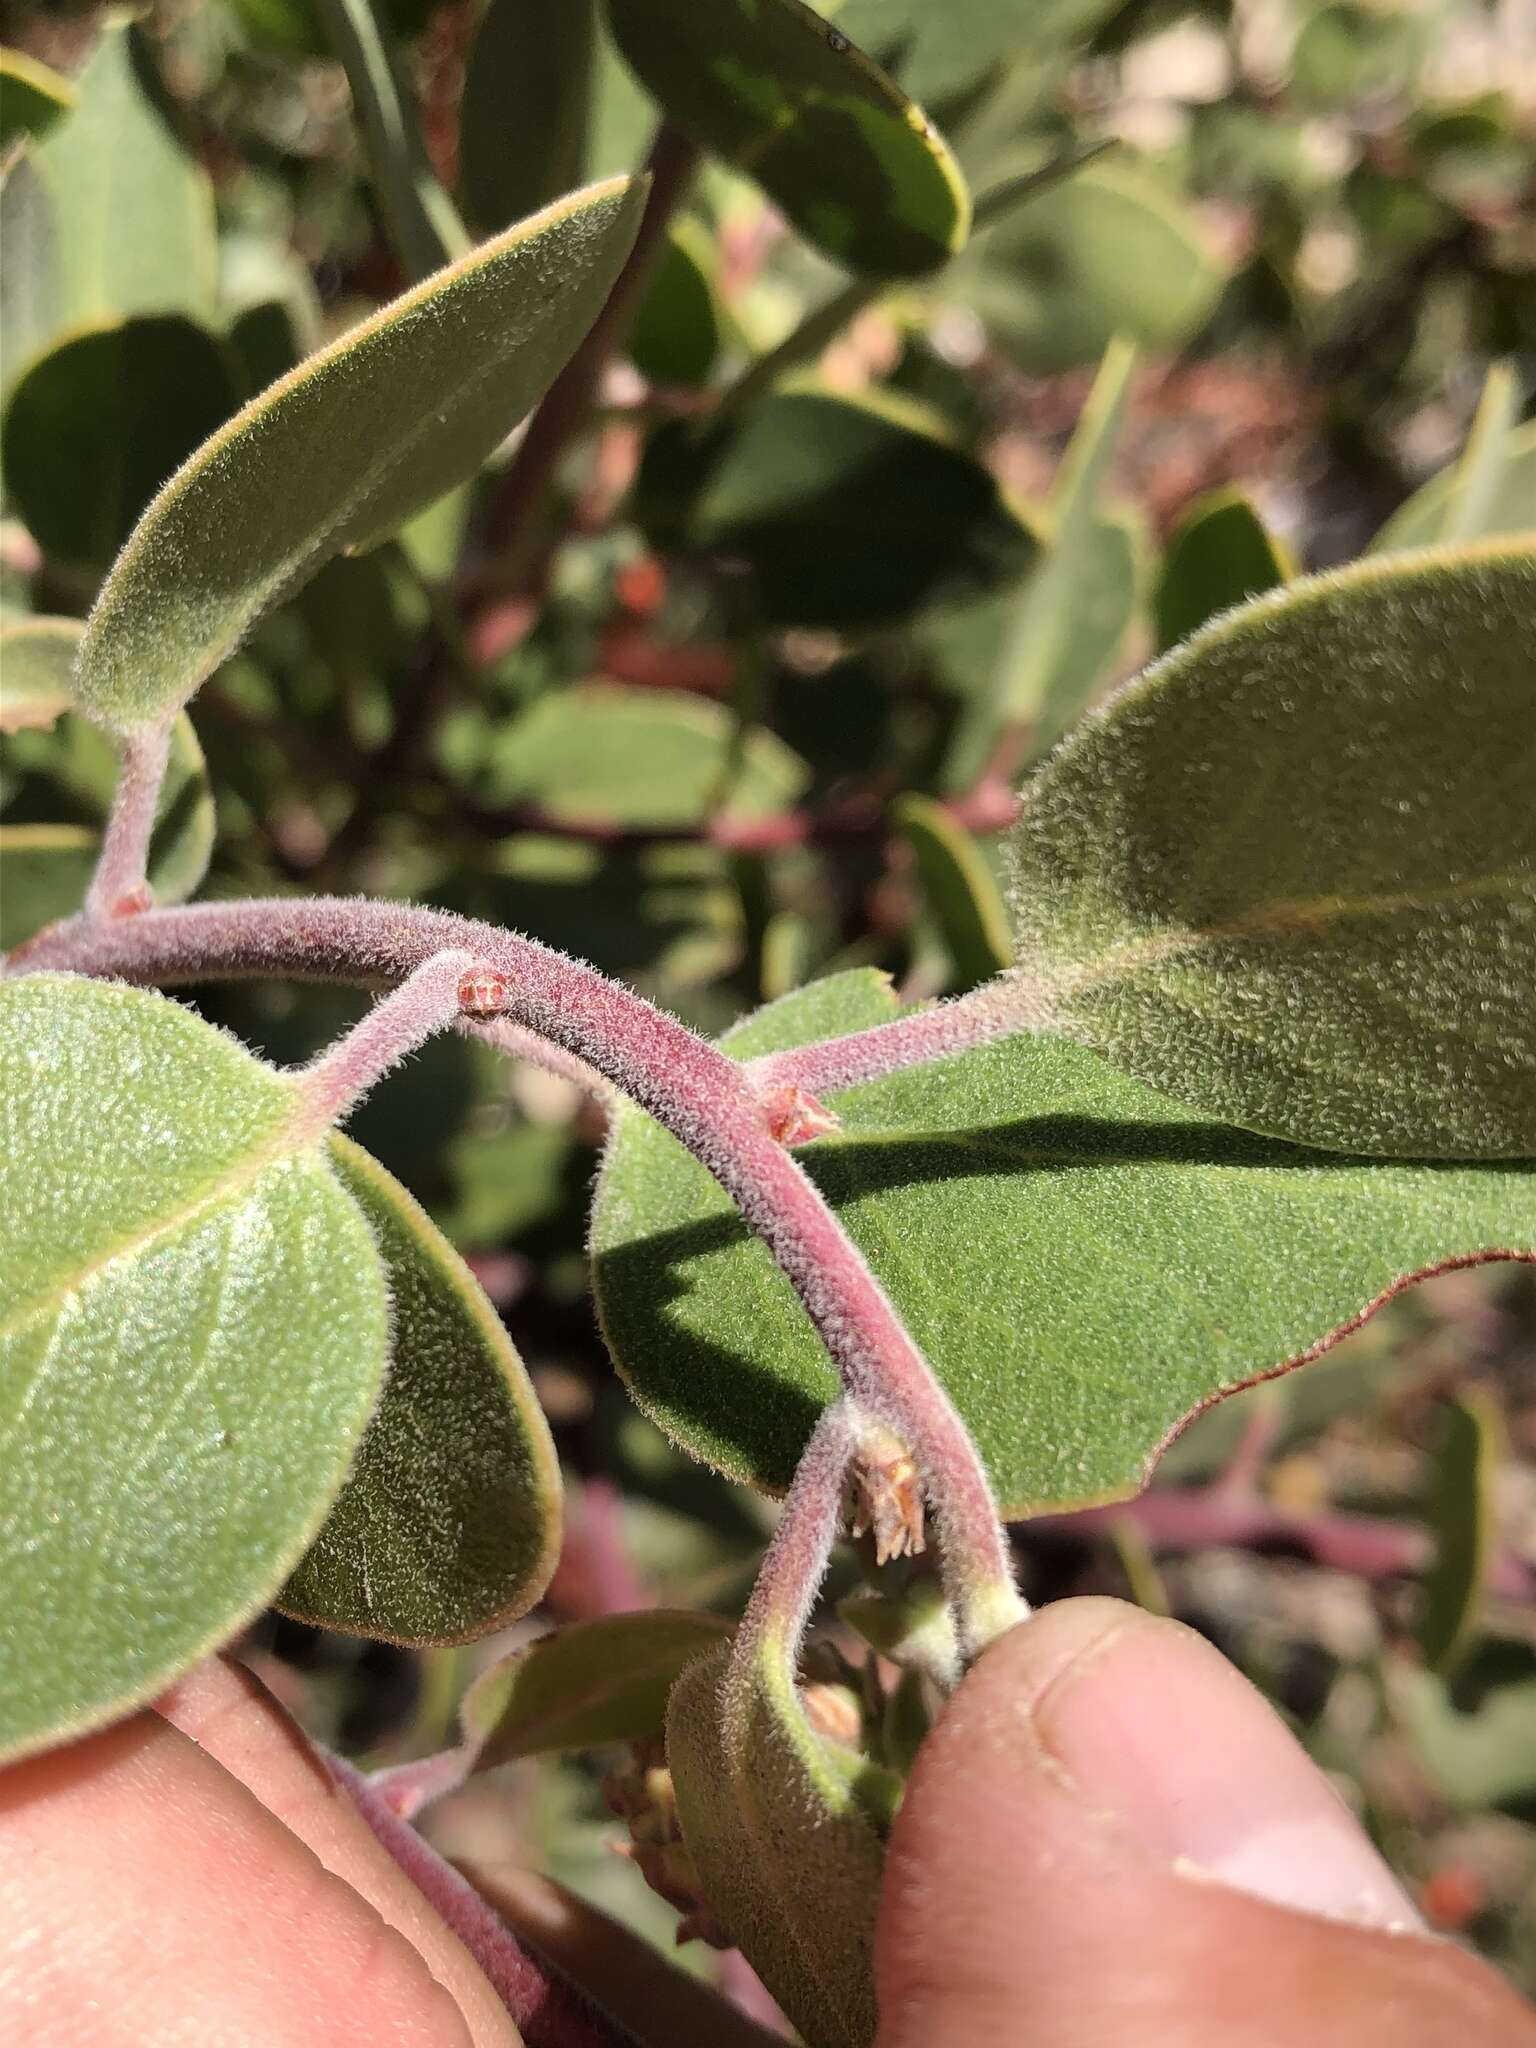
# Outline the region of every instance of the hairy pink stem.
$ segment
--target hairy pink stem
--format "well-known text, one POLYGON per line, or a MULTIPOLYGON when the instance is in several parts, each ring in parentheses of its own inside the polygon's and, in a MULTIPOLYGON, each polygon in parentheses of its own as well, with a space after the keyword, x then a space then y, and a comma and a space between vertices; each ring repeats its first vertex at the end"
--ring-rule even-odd
POLYGON ((304 1126, 319 1134, 341 1119, 389 1071, 430 1038, 463 1015, 461 988, 476 964, 475 955, 464 949, 448 949, 418 966, 397 989, 377 1003, 356 1026, 297 1073, 304 1126))
POLYGON ((502 2000, 528 2048, 637 2048, 637 2038, 515 1936, 468 1882, 408 1825, 362 1774, 340 1758, 321 1752, 327 1770, 347 1794, 379 1843, 469 1951, 502 2000))
POLYGON ((843 1519, 845 1482, 859 1445, 861 1416, 846 1395, 823 1410, 803 1452, 735 1637, 731 1662, 734 1670, 749 1669, 756 1652, 767 1642, 794 1664, 843 1519))
POLYGON ((85 915, 97 920, 127 917, 148 910, 153 900, 147 882, 148 855, 160 792, 169 758, 170 724, 129 733, 123 742, 118 780, 97 864, 86 896, 85 915))
POLYGON ((772 1133, 765 1109, 743 1068, 631 992, 533 940, 449 913, 361 900, 258 900, 167 909, 105 927, 74 920, 47 930, 14 955, 8 969, 69 969, 154 984, 242 974, 344 980, 371 986, 396 984, 435 955, 461 949, 504 980, 504 1014, 579 1055, 649 1112, 713 1174, 767 1246, 807 1310, 850 1393, 909 1446, 935 1512, 941 1559, 963 1649, 971 1655, 1026 1612, 1013 1586, 1010 1558, 983 1467, 963 1423, 863 1258, 820 1193, 772 1133))
POLYGON ((867 1030, 761 1056, 744 1064, 748 1081, 758 1093, 795 1085, 816 1096, 948 1058, 1015 1034, 1052 1028, 1054 1008, 1045 992, 1015 972, 1007 972, 963 996, 919 1010, 867 1030))

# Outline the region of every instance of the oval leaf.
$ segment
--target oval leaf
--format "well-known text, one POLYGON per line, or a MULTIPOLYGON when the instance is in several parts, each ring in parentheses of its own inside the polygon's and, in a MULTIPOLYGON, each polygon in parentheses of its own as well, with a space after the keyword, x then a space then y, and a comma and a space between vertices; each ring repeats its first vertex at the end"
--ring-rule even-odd
POLYGON ((1283 583, 1296 571, 1247 499, 1237 492, 1217 492, 1195 501, 1170 539, 1155 604, 1159 648, 1165 651, 1225 611, 1283 583))
POLYGON ((699 444, 684 421, 670 424, 651 438, 639 486, 638 514, 662 545, 739 559, 751 567, 755 602, 768 623, 860 629, 900 620, 938 596, 995 588, 1021 572, 1035 552, 1035 537, 984 465, 948 439, 941 422, 921 407, 883 395, 848 396, 810 386, 776 390, 710 442, 699 444))
POLYGON ((596 68, 597 0, 562 0, 558 7, 530 7, 527 0, 490 0, 477 26, 466 60, 459 129, 460 198, 466 214, 479 232, 495 232, 580 183, 586 158, 587 129, 596 68))
POLYGON ((576 194, 515 227, 415 288, 312 357, 244 408, 188 461, 147 509, 101 591, 83 642, 76 693, 92 715, 120 727, 151 723, 184 701, 234 648, 260 613, 344 547, 370 543, 471 473, 541 395, 592 324, 634 239, 644 188, 637 180, 617 179, 576 194))
POLYGON ((209 335, 180 315, 137 318, 74 335, 34 362, 12 391, 4 417, 3 458, 6 486, 31 533, 47 556, 100 573, 113 558, 160 485, 234 412, 238 397, 231 359, 209 335))
POLYGON ((753 178, 807 239, 851 270, 883 276, 923 273, 943 263, 965 240, 970 218, 969 196, 955 160, 925 115, 872 60, 800 0, 715 0, 702 10, 694 0, 607 0, 613 32, 621 53, 677 126, 753 178))
POLYGON ((487 1769, 525 1756, 658 1737, 664 1728, 668 1694, 685 1665, 732 1634, 729 1622, 705 1612, 659 1609, 608 1616, 566 1625, 524 1647, 489 1668, 472 1684, 462 1703, 461 1720, 466 1740, 477 1747, 476 1769, 487 1769))
POLYGON ((79 622, 68 618, 38 617, 7 623, 0 631, 0 733, 12 734, 27 728, 50 728, 71 703, 73 666, 81 630, 79 622))
POLYGON ((1495 543, 1475 552, 1384 558, 1292 585, 1230 614, 1145 673, 1076 732, 1028 787, 1012 848, 1020 969, 1054 1001, 1062 1026, 1134 1074, 1210 1115, 1306 1143, 1389 1156, 1486 1158, 1536 1155, 1536 716, 1532 717, 1531 648, 1536 642, 1536 547, 1495 543))
POLYGON ((163 996, 51 974, 0 984, 0 1415, 8 1480, 0 1500, 0 1593, 6 1614, 6 1655, 0 1663, 0 1756, 22 1755, 104 1723, 140 1703, 221 1642, 278 1589, 334 1498, 378 1392, 388 1348, 388 1302, 366 1221, 315 1151, 290 1142, 295 1087, 222 1034, 163 996))
MULTIPOLYGON (((1304 1150, 1221 1125, 1143 1086, 1063 1038, 1023 1037, 833 1095, 843 1127, 797 1155, 837 1210, 966 1419, 1007 1513, 1080 1506, 1134 1494, 1180 1423, 1218 1396, 1315 1355, 1419 1272, 1479 1256, 1536 1257, 1536 1171, 1370 1162, 1304 1150)), ((788 1484, 819 1410, 838 1390, 834 1375, 789 1286, 707 1173, 640 1110, 621 1109, 600 1181, 592 1234, 598 1307, 609 1348, 638 1401, 680 1444, 730 1476, 779 1490, 788 1484)), ((722 1042, 740 1057, 886 1022, 901 1012, 883 977, 864 970, 816 984, 761 1011, 722 1042)))
POLYGON ((691 1664, 674 1690, 667 1714, 666 1747, 684 1840, 712 1909, 811 2048, 870 2048, 876 2029, 873 1966, 874 1918, 884 1860, 883 1845, 851 1782, 854 1753, 839 1756, 806 1722, 784 1654, 766 1646, 745 1670, 734 1668, 728 1644, 691 1664))
POLYGON ((276 1602, 285 1612, 329 1628, 401 1643, 426 1644, 470 1641, 526 1612, 541 1595, 556 1561, 560 1524, 560 1481, 552 1439, 520 1359, 471 1272, 403 1187, 358 1146, 337 1135, 329 1141, 330 1166, 368 1220, 386 1273, 393 1312, 390 1375, 347 1480, 317 1538, 276 1602))

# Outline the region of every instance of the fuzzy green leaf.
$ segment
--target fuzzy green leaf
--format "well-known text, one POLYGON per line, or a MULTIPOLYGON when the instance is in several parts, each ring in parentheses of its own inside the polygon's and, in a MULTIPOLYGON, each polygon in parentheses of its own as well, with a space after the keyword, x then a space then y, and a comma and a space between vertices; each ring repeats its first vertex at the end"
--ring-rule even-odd
POLYGON ((1530 647, 1536 642, 1536 546, 1494 542, 1475 550, 1374 560, 1292 585, 1231 613, 1146 672, 1068 740, 1029 786, 1012 841, 1019 962, 1068 1030, 1131 1072, 1210 1115, 1306 1143, 1409 1158, 1536 1156, 1536 740, 1530 647))
POLYGON ((326 1627, 409 1644, 463 1642, 481 1636, 527 1612, 542 1592, 555 1562, 560 1530, 560 1483, 552 1439, 519 1357, 473 1275, 404 1188, 360 1147, 335 1135, 328 1146, 331 1167, 367 1219, 387 1275, 392 1311, 391 1358, 384 1394, 358 1449, 356 1461, 321 1531, 276 1602, 284 1611, 326 1627))
POLYGON ((569 1624, 541 1637, 488 1668, 468 1690, 460 1715, 466 1738, 477 1746, 476 1769, 488 1769, 524 1756, 658 1737, 663 1732, 669 1691, 686 1664, 730 1636, 731 1624, 712 1614, 687 1610, 652 1609, 569 1624))
POLYGON ((615 0, 608 0, 609 20, 622 55, 677 126, 754 179, 807 239, 849 269, 884 276, 927 272, 939 266, 964 242, 970 221, 969 195, 951 153, 926 117, 876 64, 800 0, 615 0))
POLYGON ((691 829, 714 810, 747 817, 771 814, 791 806, 808 781, 806 765, 769 731, 755 726, 738 736, 733 718, 721 707, 692 696, 608 685, 587 685, 550 695, 497 733, 486 769, 486 789, 500 802, 532 805, 555 821, 646 829, 691 829))
POLYGON ((766 1645, 745 1671, 734 1667, 728 1644, 693 1663, 677 1683, 667 1712, 666 1747, 684 1840, 710 1906, 811 2048, 870 2048, 876 2029, 873 1970, 874 1921, 884 1856, 880 1834, 859 1801, 855 1753, 839 1753, 809 1726, 796 1695, 787 1659, 776 1646, 766 1645))
MULTIPOLYGON (((1009 1513, 1073 1507, 1134 1494, 1179 1423, 1212 1399, 1316 1354, 1415 1274, 1483 1254, 1536 1258, 1536 1175, 1529 1168, 1387 1164, 1304 1150, 1216 1123, 1125 1076, 1064 1038, 1025 1036, 833 1095, 843 1129, 802 1150, 800 1160, 833 1204, 964 1415, 1009 1513)), ((788 1285, 707 1173, 640 1110, 620 1110, 594 1208, 592 1242, 598 1307, 611 1354, 639 1402, 682 1446, 733 1477, 776 1489, 787 1485, 818 1412, 838 1389, 832 1369, 788 1285)), ((900 1011, 883 978, 865 970, 815 984, 761 1011, 722 1042, 741 1057, 886 1022, 900 1011)))
POLYGON ((541 395, 588 330, 632 245, 644 186, 621 178, 574 195, 475 250, 326 347, 245 407, 186 463, 147 509, 101 591, 82 648, 77 694, 94 716, 124 728, 153 722, 181 704, 235 647, 259 615, 343 548, 371 543, 471 473, 541 395))
POLYGON ((295 1085, 181 1007, 155 994, 69 977, 33 976, 0 983, 0 1413, 8 1478, 0 1506, 0 1590, 6 1614, 6 1656, 0 1664, 0 1756, 23 1754, 96 1727, 148 1698, 234 1631, 277 1590, 336 1495, 380 1387, 388 1343, 388 1299, 365 1219, 313 1147, 292 1141, 295 1085))
POLYGON ((1296 570, 1247 499, 1237 492, 1216 492, 1199 499, 1189 508, 1169 542, 1155 601, 1158 646, 1164 652, 1224 611, 1287 581, 1296 570))

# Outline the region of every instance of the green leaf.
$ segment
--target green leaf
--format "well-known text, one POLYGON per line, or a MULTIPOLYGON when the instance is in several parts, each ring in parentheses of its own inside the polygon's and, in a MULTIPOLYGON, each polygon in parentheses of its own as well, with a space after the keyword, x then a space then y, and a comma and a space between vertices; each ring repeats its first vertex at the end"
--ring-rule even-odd
POLYGON ((87 827, 59 824, 0 824, 0 953, 12 950, 47 925, 79 911, 95 868, 101 835, 87 827))
POLYGON ((335 1135, 329 1141, 330 1166, 367 1219, 387 1276, 392 1310, 391 1357, 384 1393, 359 1446, 355 1463, 323 1527, 276 1602, 285 1612, 329 1628, 412 1645, 471 1641, 527 1612, 542 1593, 555 1563, 560 1531, 560 1482, 552 1439, 518 1354, 472 1273, 403 1187, 360 1147, 335 1135))
POLYGON ((1428 1518, 1436 1538, 1436 1555, 1424 1589, 1424 1607, 1415 1633, 1427 1665, 1443 1674, 1460 1664, 1479 1630, 1487 1570, 1499 1533, 1495 1488, 1505 1444, 1501 1413, 1487 1394, 1470 1387, 1443 1404, 1430 1481, 1428 1518))
POLYGON ((550 694, 497 734, 486 770, 486 787, 498 802, 532 805, 553 821, 644 829, 691 829, 715 811, 743 817, 764 816, 789 808, 810 779, 805 764, 766 729, 754 726, 738 737, 734 719, 723 707, 685 694, 590 684, 550 694))
POLYGON ((653 1609, 569 1624, 537 1639, 488 1668, 470 1687, 462 1703, 461 1720, 466 1739, 477 1746, 476 1769, 488 1769, 524 1756, 658 1737, 664 1727, 668 1695, 684 1666, 731 1635, 731 1625, 715 1615, 687 1610, 653 1609))
POLYGON ((1370 552, 1400 551, 1442 542, 1536 532, 1536 420, 1517 427, 1518 392, 1508 366, 1497 365, 1490 372, 1466 450, 1456 462, 1424 484, 1385 524, 1372 542, 1370 552))
POLYGON ((698 388, 706 382, 721 347, 721 315, 711 280, 713 252, 709 237, 692 220, 684 219, 672 224, 656 265, 649 278, 629 333, 628 351, 639 372, 653 383, 698 388))
POLYGON ((0 733, 14 733, 30 727, 49 728, 72 701, 72 671, 81 629, 76 620, 42 616, 0 626, 0 733))
POLYGON ((1515 1806, 1528 1815, 1536 1794, 1536 1674, 1491 1686, 1473 1710, 1457 1711, 1443 1679, 1433 1672, 1399 1665, 1387 1667, 1385 1691, 1390 1717, 1400 1728, 1433 1786, 1455 1807, 1477 1813, 1492 1807, 1515 1806))
POLYGON ((138 317, 74 335, 34 362, 12 391, 4 416, 3 459, 7 488, 31 533, 48 557, 98 571, 108 566, 159 487, 230 416, 238 402, 233 363, 218 343, 183 316, 138 317))
POLYGON ((1224 280, 1222 268, 1207 245, 1196 217, 1143 174, 1117 163, 1096 163, 1021 206, 985 236, 984 253, 956 270, 955 289, 963 303, 973 305, 1003 348, 1028 372, 1048 374, 1097 361, 1117 334, 1155 353, 1170 351, 1196 331, 1213 309, 1224 280))
POLYGON ((884 1856, 880 1835, 861 1803, 854 1779, 859 1761, 852 1751, 840 1755, 811 1729, 796 1696, 792 1671, 781 1645, 769 1643, 744 1671, 732 1668, 730 1645, 696 1660, 680 1678, 667 1711, 666 1746, 685 1843, 711 1907, 810 2048, 870 2048, 876 2029, 873 1966, 874 1921, 884 1856))
POLYGON ((1117 340, 1109 345, 1055 481, 1044 521, 1047 549, 1018 596, 1006 631, 993 686, 994 700, 1004 719, 1032 721, 1037 748, 1047 746, 1077 717, 1125 632, 1135 602, 1136 580, 1127 571, 1119 540, 1126 530, 1101 521, 1098 509, 1123 422, 1136 351, 1117 340), (1091 661, 1082 660, 1084 627, 1098 628, 1087 599, 1107 587, 1111 594, 1110 633, 1090 630, 1091 661))
POLYGON ((87 627, 76 688, 91 715, 124 728, 151 723, 186 701, 270 604, 305 580, 333 553, 373 542, 471 473, 538 399, 589 328, 629 251, 643 198, 643 185, 622 178, 580 193, 515 227, 401 297, 314 356, 242 410, 186 463, 148 508, 103 587, 87 627))
POLYGON ((38 146, 33 159, 46 202, 53 332, 136 314, 177 312, 208 320, 216 308, 217 258, 213 198, 209 179, 178 142, 140 83, 134 61, 135 33, 121 16, 109 17, 100 39, 76 81, 76 109, 38 146))
POLYGON ((800 0, 714 0, 703 10, 692 0, 608 0, 609 19, 620 52, 677 126, 755 180, 806 239, 851 270, 882 275, 920 274, 940 266, 964 242, 970 219, 969 193, 948 148, 926 117, 878 66, 800 0))
POLYGON ((586 171, 588 125, 595 78, 597 0, 564 0, 556 7, 530 6, 527 0, 489 0, 468 52, 460 114, 459 163, 461 200, 467 215, 481 233, 497 231, 580 184, 586 171))
POLYGON ((894 818, 910 850, 924 898, 942 934, 954 964, 957 988, 967 988, 989 979, 1012 958, 1008 921, 996 882, 974 839, 935 802, 918 795, 907 795, 895 807, 894 818))
POLYGON ((848 34, 890 64, 908 90, 931 104, 977 83, 982 74, 1007 59, 1065 52, 1085 40, 1088 29, 1115 9, 1115 0, 1033 0, 1026 8, 1017 0, 917 0, 830 0, 824 11, 848 34))
MULTIPOLYGON (((1075 1507, 1134 1494, 1181 1421, 1213 1399, 1317 1354, 1412 1277, 1462 1257, 1536 1257, 1536 1178, 1529 1168, 1388 1164, 1311 1152, 1218 1124, 1132 1080, 1063 1038, 1025 1036, 833 1095, 844 1128, 797 1155, 842 1218, 965 1417, 1009 1514, 1075 1507)), ((819 1409, 838 1391, 832 1369, 788 1285, 703 1168, 637 1108, 619 1111, 599 1185, 591 1235, 597 1304, 609 1350, 640 1405, 687 1450, 735 1478, 776 1490, 787 1486, 819 1409)), ((759 1012, 721 1042, 740 1058, 889 1021, 900 1010, 883 978, 866 969, 818 983, 759 1012)))
POLYGON ((1536 545, 1490 543, 1477 550, 1378 559, 1291 585, 1232 612, 1146 672, 1066 742, 1029 786, 1012 841, 1019 963, 1066 1029, 1130 1072, 1214 1116, 1319 1146, 1397 1156, 1485 1158, 1536 1155, 1536 719, 1532 718, 1530 649, 1536 636, 1536 545))
POLYGON ((1034 537, 986 467, 951 441, 940 418, 915 404, 883 394, 850 397, 806 385, 774 391, 705 443, 694 441, 688 422, 672 422, 651 438, 639 485, 637 514, 661 544, 744 561, 751 570, 754 597, 766 622, 858 630, 902 619, 940 595, 995 588, 1020 572, 1034 554, 1034 537))
POLYGON ((279 1587, 335 1496, 379 1390, 388 1344, 388 1301, 367 1224, 312 1146, 294 1143, 295 1086, 186 1010, 155 994, 68 977, 35 975, 0 983, 0 1411, 8 1477, 0 1508, 0 1584, 5 1596, 7 1653, 0 1667, 0 1755, 21 1755, 99 1726, 148 1698, 238 1629, 279 1587))
POLYGON ((465 254, 471 241, 428 160, 417 125, 410 89, 402 75, 386 26, 369 0, 314 0, 331 43, 346 72, 374 184, 393 244, 409 277, 418 281, 465 254))
POLYGON ((1156 596, 1155 607, 1159 649, 1164 652, 1226 610, 1289 580, 1296 570, 1287 553, 1268 531, 1250 502, 1238 492, 1222 491, 1205 495, 1190 506, 1170 540, 1156 596))
POLYGON ((14 140, 24 136, 41 137, 75 102, 75 91, 69 80, 21 50, 0 47, 0 151, 5 151, 14 140))

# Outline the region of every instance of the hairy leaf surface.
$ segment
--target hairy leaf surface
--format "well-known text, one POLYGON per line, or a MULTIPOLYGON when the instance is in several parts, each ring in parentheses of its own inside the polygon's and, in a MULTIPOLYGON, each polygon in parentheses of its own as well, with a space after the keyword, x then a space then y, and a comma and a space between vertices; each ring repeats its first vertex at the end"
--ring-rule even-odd
POLYGON ((387 1294, 366 1221, 315 1150, 293 1144, 294 1084, 163 996, 51 974, 0 983, 0 1430, 7 1481, 0 1503, 0 1590, 6 1617, 6 1655, 0 1663, 0 1755, 22 1754, 100 1725, 147 1698, 231 1634, 278 1589, 335 1496, 379 1390, 388 1344, 387 1294))
POLYGON ((1536 726, 1531 647, 1536 644, 1536 544, 1492 543, 1473 550, 1378 559, 1290 586, 1229 614, 1150 669, 1076 730, 1028 787, 1012 843, 1018 957, 1024 974, 1055 1000, 1062 1026, 1132 1073, 1210 1115, 1304 1143, 1402 1157, 1536 1156, 1536 726))
MULTIPOLYGON (((1528 1167, 1375 1162, 1308 1150, 1223 1125, 1144 1086, 1064 1038, 1030 1036, 834 1094, 843 1128, 797 1155, 838 1211, 966 1418, 1009 1513, 1071 1507, 1134 1494, 1178 1424, 1210 1400, 1317 1353, 1411 1276, 1458 1259, 1501 1254, 1536 1259, 1536 1174, 1528 1167)), ((681 1444, 725 1473, 775 1489, 787 1485, 819 1409, 836 1393, 835 1375, 788 1285, 703 1169, 640 1110, 622 1109, 599 1186, 592 1233, 598 1306, 611 1352, 640 1404, 681 1444)), ((817 983, 762 1010, 722 1042, 741 1057, 888 1021, 900 1011, 882 977, 864 970, 817 983)))

